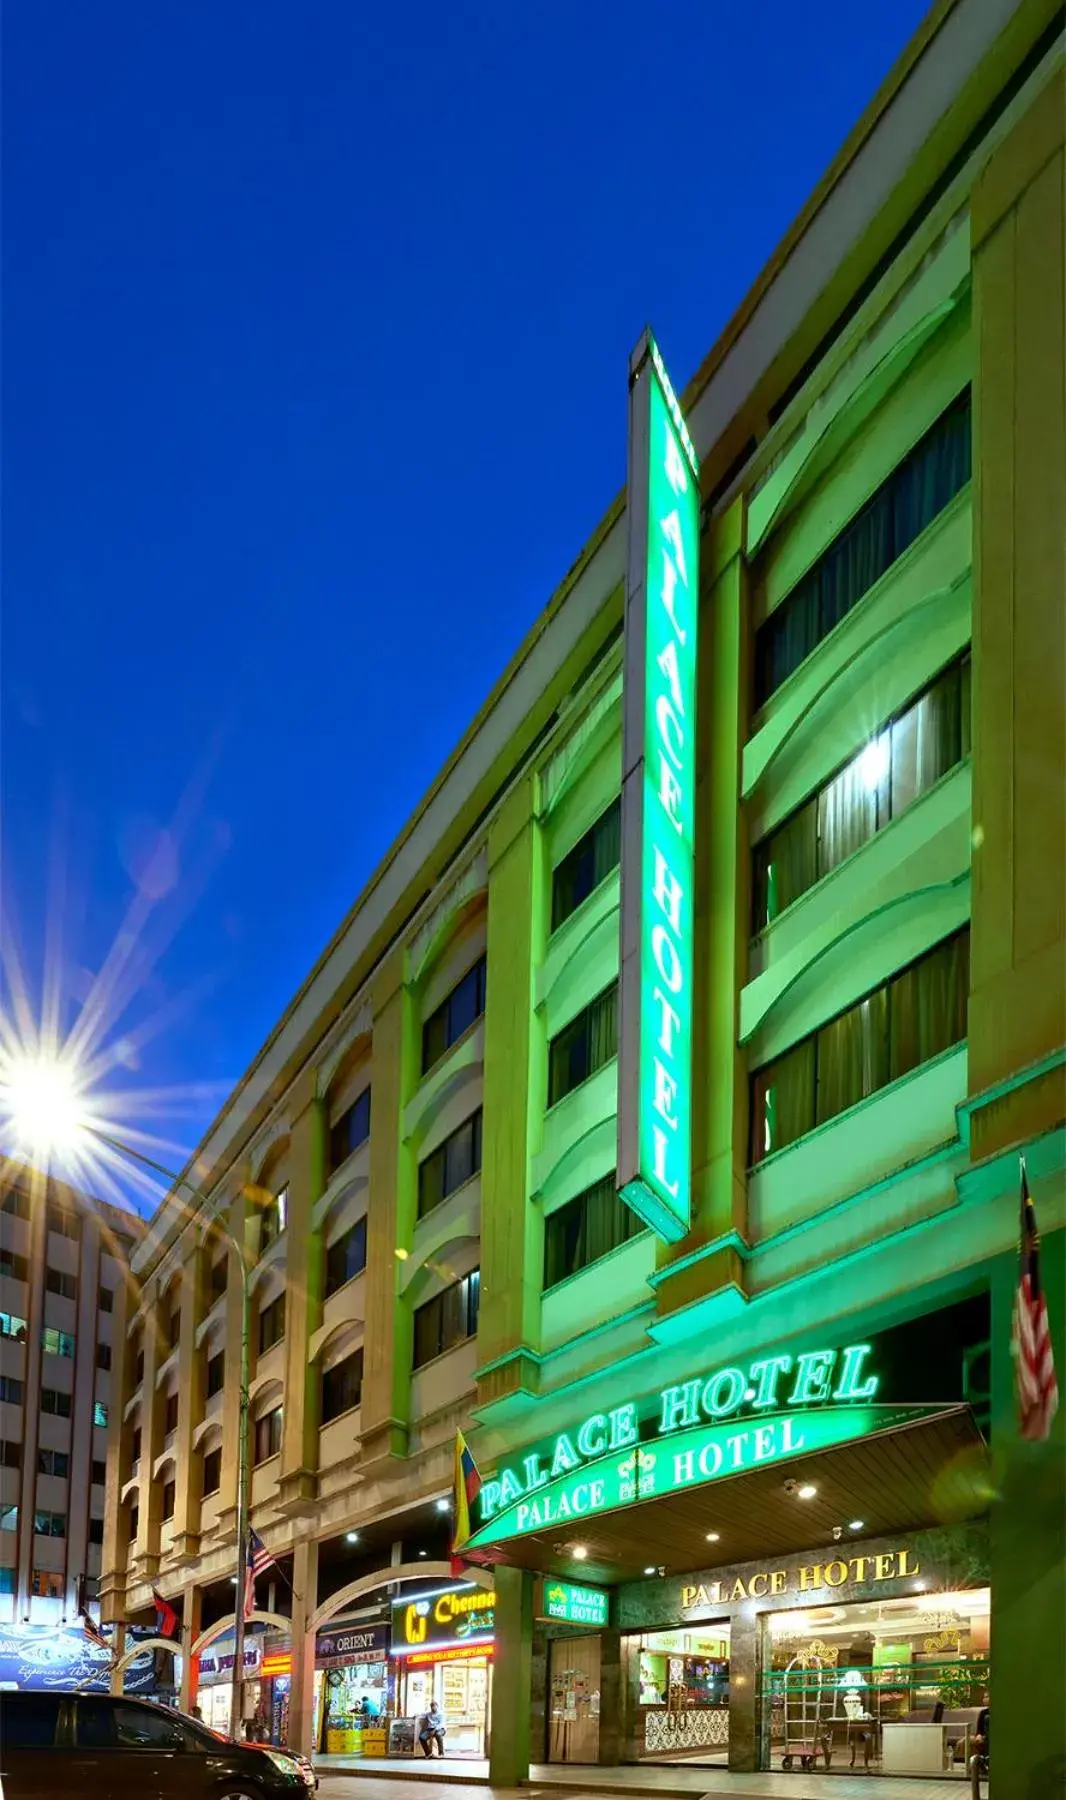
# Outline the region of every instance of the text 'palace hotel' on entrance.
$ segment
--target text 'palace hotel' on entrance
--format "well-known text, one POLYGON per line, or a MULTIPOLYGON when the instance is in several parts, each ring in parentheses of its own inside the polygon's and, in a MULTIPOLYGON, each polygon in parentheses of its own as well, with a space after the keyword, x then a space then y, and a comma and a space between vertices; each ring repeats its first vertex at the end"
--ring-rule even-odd
POLYGON ((628 368, 629 480, 200 1146, 188 1172, 204 1201, 174 1193, 137 1244, 116 1343, 101 1595, 112 1633, 151 1623, 155 1588, 177 1613, 181 1698, 189 1704, 234 1627, 242 1246, 251 1282, 251 1523, 266 1551, 244 1648, 264 1729, 303 1750, 419 1755, 413 1721, 437 1701, 449 1753, 486 1758, 494 1781, 513 1784, 541 1762, 702 1764, 963 1780, 976 1740, 990 1742, 998 1796, 1050 1794, 1066 1765, 1063 1422, 1046 1392, 1039 1429, 1019 1429, 1013 1352, 1022 1162, 1041 1232, 1039 1264, 1060 1375, 1066 1277, 1066 718, 1063 15, 1050 0, 945 0, 934 8, 697 374, 677 397, 652 333, 641 334, 628 368))

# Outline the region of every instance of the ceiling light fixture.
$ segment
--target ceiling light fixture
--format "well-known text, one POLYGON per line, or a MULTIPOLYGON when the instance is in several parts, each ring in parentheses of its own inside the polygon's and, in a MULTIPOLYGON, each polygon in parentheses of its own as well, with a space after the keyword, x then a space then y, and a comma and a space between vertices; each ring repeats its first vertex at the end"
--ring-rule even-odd
POLYGON ((588 1551, 585 1546, 580 1544, 571 1546, 571 1555, 575 1561, 583 1561, 587 1559, 588 1555, 588 1551))
POLYGON ((796 1490, 796 1495, 799 1499, 807 1501, 814 1498, 817 1494, 818 1490, 815 1484, 807 1482, 798 1486, 796 1490))
POLYGON ((720 1534, 715 1531, 711 1531, 706 1534, 706 1541, 710 1543, 716 1543, 720 1541, 720 1534))
POLYGON ((644 1568, 643 1572, 645 1576, 653 1576, 656 1572, 656 1566, 650 1565, 644 1568))
POLYGON ((848 1529, 854 1532, 862 1531, 865 1526, 865 1521, 861 1519, 852 1519, 848 1525, 848 1529))
POLYGON ((347 1543, 354 1543, 358 1541, 359 1535, 357 1531, 352 1530, 345 1533, 347 1543))
POLYGON ((436 1510, 441 1513, 450 1511, 450 1501, 446 1498, 438 1498, 435 1504, 436 1510))

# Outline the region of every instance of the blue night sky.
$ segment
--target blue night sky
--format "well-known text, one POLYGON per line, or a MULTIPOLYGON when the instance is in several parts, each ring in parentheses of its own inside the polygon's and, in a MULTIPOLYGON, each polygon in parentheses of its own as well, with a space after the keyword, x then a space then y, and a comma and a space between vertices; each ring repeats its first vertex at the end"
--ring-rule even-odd
MULTIPOLYGON (((364 7, 349 0, 138 0, 10 6, 5 17, 2 819, 4 913, 36 997, 47 967, 57 980, 68 1027, 114 944, 137 938, 109 1041, 125 1040, 116 1081, 136 1088, 231 1083, 240 1075, 624 480, 627 352, 651 320, 679 389, 687 381, 921 18, 918 1, 727 4, 364 7)), ((140 1118, 174 1157, 193 1146, 217 1105, 202 1091, 173 1113, 149 1099, 140 1118)))

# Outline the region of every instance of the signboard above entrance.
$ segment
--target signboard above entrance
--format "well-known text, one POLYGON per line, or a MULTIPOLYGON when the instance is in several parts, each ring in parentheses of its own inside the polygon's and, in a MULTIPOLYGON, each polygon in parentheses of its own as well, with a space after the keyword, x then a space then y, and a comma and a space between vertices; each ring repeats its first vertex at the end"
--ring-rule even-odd
POLYGON ((655 341, 646 331, 630 360, 622 811, 618 1182, 623 1201, 666 1242, 678 1242, 689 1230, 690 1208, 696 661, 698 613, 699 489, 697 457, 655 341))
POLYGON ((395 1658, 430 1652, 447 1651, 476 1644, 483 1648, 493 1640, 495 1593, 481 1588, 473 1587, 434 1592, 392 1601, 392 1653, 395 1658))
POLYGON ((538 1617, 545 1619, 600 1628, 608 1624, 609 1594, 606 1589, 576 1584, 545 1576, 542 1581, 538 1617))

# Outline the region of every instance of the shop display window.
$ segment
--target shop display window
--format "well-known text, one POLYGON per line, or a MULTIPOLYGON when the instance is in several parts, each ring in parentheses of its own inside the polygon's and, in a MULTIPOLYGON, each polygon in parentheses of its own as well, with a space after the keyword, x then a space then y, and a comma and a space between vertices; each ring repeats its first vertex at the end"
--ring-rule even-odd
POLYGON ((666 1630, 642 1634, 635 1642, 634 1650, 637 1717, 631 1724, 637 1755, 647 1761, 724 1762, 728 1744, 729 1672, 729 1624, 714 1623, 701 1630, 666 1630))

